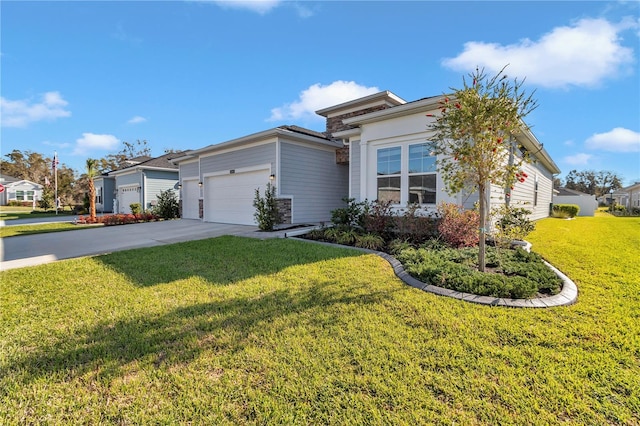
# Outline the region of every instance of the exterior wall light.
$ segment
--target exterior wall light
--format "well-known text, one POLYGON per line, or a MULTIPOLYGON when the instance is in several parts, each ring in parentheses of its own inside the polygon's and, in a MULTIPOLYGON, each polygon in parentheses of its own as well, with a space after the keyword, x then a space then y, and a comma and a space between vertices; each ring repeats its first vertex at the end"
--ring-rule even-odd
POLYGON ((272 182, 275 178, 275 174, 271 174, 269 177, 269 178, 272 182))
POLYGON ((199 187, 202 187, 203 186, 203 182, 201 181, 198 183, 199 187))

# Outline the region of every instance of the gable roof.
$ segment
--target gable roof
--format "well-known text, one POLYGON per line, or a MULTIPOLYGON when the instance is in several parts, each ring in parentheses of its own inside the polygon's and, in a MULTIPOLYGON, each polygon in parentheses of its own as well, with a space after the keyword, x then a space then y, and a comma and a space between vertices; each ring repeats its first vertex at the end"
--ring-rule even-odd
POLYGON ((557 188, 557 195, 560 196, 590 196, 592 195, 588 194, 575 190, 563 187, 559 187, 561 188, 557 188))
MULTIPOLYGON (((108 172, 106 175, 110 176, 132 171, 141 170, 150 170, 173 171, 178 171, 178 166, 171 161, 171 159, 183 156, 186 151, 179 151, 165 154, 161 156, 153 158, 149 157, 146 160, 108 172)), ((141 159, 146 157, 136 157, 136 159, 141 159)))
POLYGON ((181 162, 196 158, 201 154, 218 151, 225 149, 234 148, 260 141, 281 137, 291 139, 302 142, 329 146, 335 148, 341 147, 343 145, 329 138, 326 134, 301 127, 293 125, 284 125, 238 138, 227 141, 214 144, 195 150, 186 151, 180 154, 174 155, 172 161, 177 164, 181 162))
POLYGON ((0 173, 0 183, 7 183, 16 182, 20 180, 22 180, 12 176, 6 175, 0 173))

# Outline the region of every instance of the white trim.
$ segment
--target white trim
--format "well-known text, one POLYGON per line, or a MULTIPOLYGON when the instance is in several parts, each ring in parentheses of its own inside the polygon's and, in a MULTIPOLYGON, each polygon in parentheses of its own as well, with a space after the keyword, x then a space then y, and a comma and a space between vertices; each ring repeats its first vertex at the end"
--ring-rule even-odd
POLYGON ((276 136, 271 139, 244 144, 239 146, 232 146, 228 148, 224 149, 216 150, 215 152, 211 152, 206 154, 201 154, 199 157, 200 160, 214 156, 216 156, 231 152, 236 152, 240 150, 247 149, 259 146, 277 143, 278 140, 276 136))
POLYGON ((271 175, 272 170, 271 163, 267 163, 265 164, 245 167, 234 169, 230 169, 226 170, 207 173, 203 174, 203 184, 205 178, 234 174, 238 174, 257 171, 265 170, 269 170, 271 175))

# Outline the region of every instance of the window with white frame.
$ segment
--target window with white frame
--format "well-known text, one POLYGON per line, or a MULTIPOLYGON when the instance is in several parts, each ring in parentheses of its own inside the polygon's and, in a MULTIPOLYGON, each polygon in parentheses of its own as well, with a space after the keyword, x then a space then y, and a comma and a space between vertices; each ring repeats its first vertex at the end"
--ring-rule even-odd
POLYGON ((377 200, 380 202, 390 202, 394 204, 399 204, 401 197, 401 172, 402 168, 401 157, 401 147, 397 147, 377 149, 377 200))
POLYGON ((394 204, 412 203, 425 204, 436 204, 436 189, 437 175, 436 158, 433 154, 431 143, 420 143, 386 148, 377 149, 377 200, 383 202, 390 202, 394 204))
POLYGON ((34 191, 25 191, 20 190, 16 191, 16 200, 19 201, 33 201, 35 193, 34 191))
POLYGON ((436 204, 436 158, 433 154, 431 145, 428 143, 417 144, 409 145, 408 150, 409 163, 408 174, 408 202, 422 204, 436 204))

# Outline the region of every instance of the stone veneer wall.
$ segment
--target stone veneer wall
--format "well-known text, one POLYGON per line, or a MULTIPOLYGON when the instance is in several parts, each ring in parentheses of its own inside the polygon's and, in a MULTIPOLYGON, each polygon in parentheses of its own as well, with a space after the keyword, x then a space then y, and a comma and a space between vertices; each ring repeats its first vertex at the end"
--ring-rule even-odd
POLYGON ((203 217, 203 199, 199 199, 199 218, 202 219, 203 217))
POLYGON ((287 198, 280 198, 276 199, 276 203, 278 212, 279 219, 279 223, 284 224, 291 224, 291 199, 287 198))
POLYGON ((348 126, 343 123, 342 120, 353 117, 389 108, 386 104, 368 108, 333 117, 326 118, 326 132, 329 137, 334 133, 340 131, 346 130, 354 127, 352 126, 348 126))

